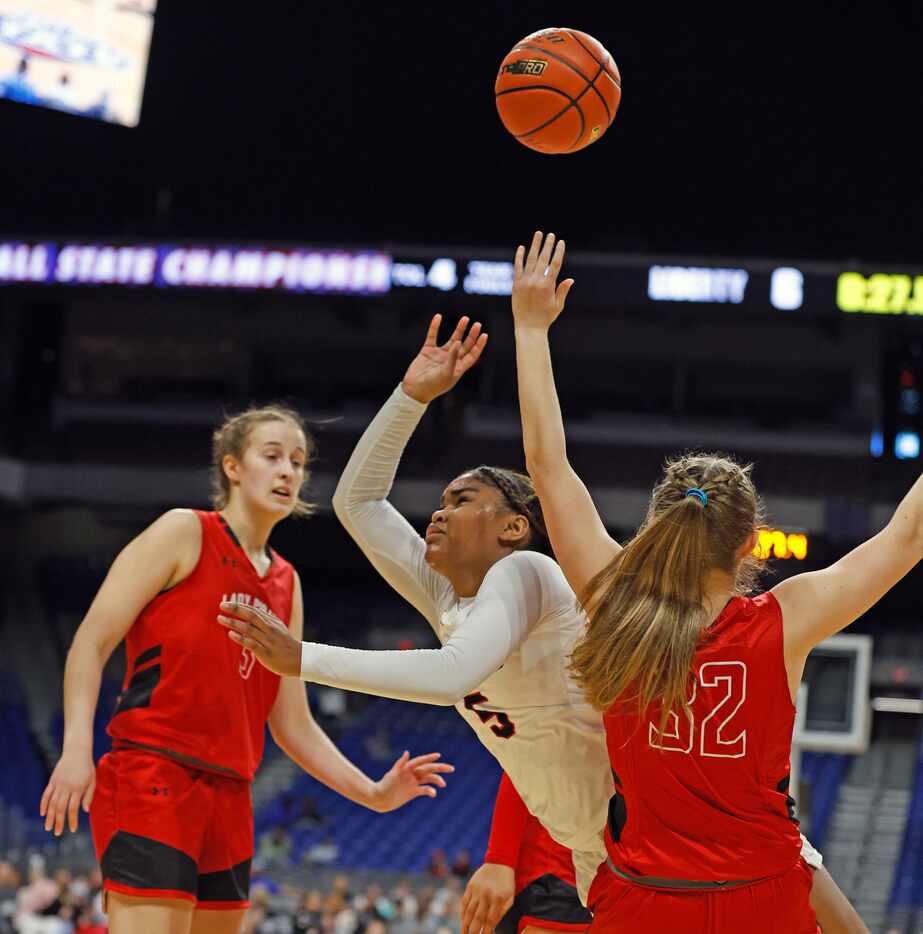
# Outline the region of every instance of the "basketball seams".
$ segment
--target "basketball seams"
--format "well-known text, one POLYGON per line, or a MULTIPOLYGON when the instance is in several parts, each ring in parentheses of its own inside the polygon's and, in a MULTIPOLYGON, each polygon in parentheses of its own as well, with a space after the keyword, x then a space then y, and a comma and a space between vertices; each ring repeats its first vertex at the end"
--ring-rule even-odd
POLYGON ((612 79, 614 84, 620 89, 620 81, 608 71, 605 67, 612 59, 611 53, 607 52, 607 57, 605 61, 601 62, 587 45, 583 43, 577 34, 571 30, 563 30, 580 45, 593 60, 605 70, 607 75, 612 79))
MULTIPOLYGON (((511 50, 511 54, 518 49, 533 51, 546 55, 567 66, 585 81, 588 88, 592 88, 603 104, 609 119, 607 126, 611 124, 612 117, 607 103, 603 95, 595 85, 595 81, 605 69, 605 63, 600 63, 595 56, 588 52, 591 58, 599 67, 597 73, 591 78, 587 77, 580 68, 568 59, 547 49, 531 45, 520 45, 511 50)), ((586 89, 577 97, 582 96, 586 89)), ((578 44, 585 48, 578 40, 578 44)))
MULTIPOLYGON (((585 131, 585 117, 578 103, 579 98, 584 92, 575 99, 558 88, 547 85, 530 85, 496 92, 496 97, 522 91, 545 90, 557 93, 567 98, 569 102, 564 108, 542 123, 526 132, 512 135, 517 139, 522 139, 539 132, 549 126, 565 114, 571 108, 575 109, 580 119, 581 127, 577 142, 585 131)), ((576 141, 570 148, 576 145, 576 141)))
MULTIPOLYGON (((603 62, 597 57, 589 46, 583 42, 577 34, 571 30, 564 30, 568 35, 577 42, 590 58, 597 63, 601 68, 593 80, 593 85, 595 90, 595 82, 601 74, 605 74, 619 91, 621 91, 620 80, 610 72, 607 66, 612 59, 611 53, 606 50, 606 57, 603 62)), ((617 104, 615 110, 610 113, 609 108, 602 94, 597 90, 602 100, 607 113, 608 119, 607 127, 612 125, 617 109, 617 104)))

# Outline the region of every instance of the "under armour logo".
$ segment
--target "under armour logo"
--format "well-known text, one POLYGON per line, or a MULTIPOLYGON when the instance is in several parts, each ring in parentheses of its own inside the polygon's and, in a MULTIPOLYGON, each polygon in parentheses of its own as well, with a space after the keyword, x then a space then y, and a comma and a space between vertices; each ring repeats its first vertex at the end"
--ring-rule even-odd
POLYGON ((161 787, 153 786, 152 789, 152 793, 154 796, 161 795, 165 797, 169 795, 169 788, 165 786, 161 787))

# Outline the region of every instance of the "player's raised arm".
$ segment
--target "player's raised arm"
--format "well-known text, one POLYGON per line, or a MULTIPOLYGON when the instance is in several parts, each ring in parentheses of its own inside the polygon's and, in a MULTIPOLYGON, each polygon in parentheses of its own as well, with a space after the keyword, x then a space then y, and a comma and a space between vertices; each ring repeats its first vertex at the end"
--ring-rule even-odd
POLYGON ((786 660, 791 677, 796 672, 800 680, 800 668, 811 649, 829 636, 846 627, 870 608, 923 558, 923 477, 920 477, 903 499, 885 528, 828 568, 795 576, 780 583, 772 591, 781 605, 784 623, 786 660))
POLYGON ((431 321, 422 347, 409 366, 401 383, 364 432, 342 474, 333 498, 334 511, 343 526, 386 581, 433 625, 437 622, 435 606, 438 593, 447 586, 446 580, 426 565, 424 542, 410 524, 388 501, 399 461, 405 447, 430 401, 454 387, 465 372, 477 362, 488 340, 477 321, 469 328, 469 318, 461 318, 449 340, 441 346, 437 341, 441 315, 435 315, 431 321))
POLYGON ((526 465, 540 498, 550 541, 556 557, 577 596, 584 596, 587 584, 621 551, 619 544, 609 536, 587 489, 568 461, 562 415, 555 387, 548 336, 549 328, 563 310, 573 279, 556 282, 564 259, 565 244, 550 233, 543 241, 541 232, 536 232, 528 252, 521 245, 516 252, 512 303, 515 331, 519 397, 526 465))

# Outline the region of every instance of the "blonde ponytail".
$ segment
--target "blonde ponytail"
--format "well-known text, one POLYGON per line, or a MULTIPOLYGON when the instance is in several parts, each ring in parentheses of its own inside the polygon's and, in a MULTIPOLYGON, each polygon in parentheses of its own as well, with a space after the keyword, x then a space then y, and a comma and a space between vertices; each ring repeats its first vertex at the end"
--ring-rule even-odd
POLYGON ((591 614, 586 636, 575 646, 570 668, 595 708, 607 711, 616 701, 637 703, 642 710, 656 700, 661 704, 661 731, 671 712, 682 710, 687 698, 693 657, 709 619, 703 602, 705 577, 712 568, 734 575, 736 592, 747 592, 754 582, 759 568, 754 558, 737 559, 740 549, 762 518, 762 508, 750 477, 750 468, 721 455, 691 454, 666 463, 663 478, 654 489, 647 516, 634 539, 588 585, 580 600, 591 614))

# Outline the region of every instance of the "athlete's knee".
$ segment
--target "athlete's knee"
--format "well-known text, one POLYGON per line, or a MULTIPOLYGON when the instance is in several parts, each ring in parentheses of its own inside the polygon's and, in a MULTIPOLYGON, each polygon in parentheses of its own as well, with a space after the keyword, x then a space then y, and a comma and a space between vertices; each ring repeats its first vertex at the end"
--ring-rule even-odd
POLYGON ((145 932, 156 931, 160 934, 189 934, 193 915, 193 905, 191 901, 176 899, 154 898, 142 896, 134 896, 108 891, 105 894, 105 906, 108 916, 108 927, 110 934, 145 934, 145 932))
POLYGON ((246 909, 217 910, 211 909, 196 909, 193 913, 191 929, 189 934, 241 934, 246 909))

